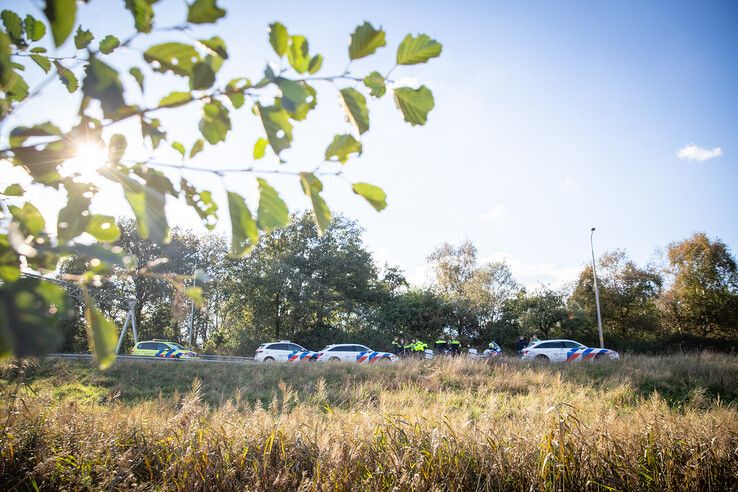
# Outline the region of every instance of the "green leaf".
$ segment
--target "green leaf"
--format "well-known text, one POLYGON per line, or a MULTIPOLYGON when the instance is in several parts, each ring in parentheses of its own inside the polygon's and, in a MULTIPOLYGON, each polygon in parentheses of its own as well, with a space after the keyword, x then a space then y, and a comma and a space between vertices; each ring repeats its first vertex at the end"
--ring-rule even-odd
POLYGON ((342 135, 335 135, 333 140, 326 150, 325 155, 325 160, 330 161, 332 156, 342 163, 346 162, 351 154, 355 153, 360 156, 362 152, 362 144, 351 135, 349 134, 344 134, 342 135))
POLYGON ((142 118, 141 123, 141 131, 144 138, 149 138, 154 149, 158 148, 162 140, 166 138, 166 132, 162 129, 160 120, 155 118, 153 119, 142 118))
POLYGON ((120 230, 117 224, 114 217, 110 216, 94 214, 90 216, 86 229, 86 232, 93 236, 97 241, 104 242, 112 242, 117 240, 120 236, 120 230))
POLYGON ((365 77, 363 81, 366 87, 370 89, 370 93, 373 97, 377 98, 381 98, 386 92, 386 88, 385 81, 384 77, 378 72, 374 71, 365 77))
POLYGON ((234 108, 237 109, 241 108, 245 102, 245 97, 243 93, 235 92, 233 93, 228 93, 227 96, 234 108))
MULTIPOLYGON (((0 30, 0 90, 4 91, 11 87, 15 84, 15 80, 19 77, 13 69, 11 58, 11 45, 9 36, 4 32, 0 30)), ((5 116, 0 111, 0 117, 5 116)))
MULTIPOLYGON (((307 116, 308 112, 316 107, 317 103, 317 93, 315 89, 304 81, 300 81, 299 84, 305 89, 307 96, 304 103, 300 104, 294 111, 289 114, 291 118, 296 121, 303 121, 307 116)), ((282 102, 280 97, 280 106, 282 102)))
POLYGON ((4 10, 0 13, 0 17, 8 35, 9 35, 14 44, 24 44, 23 29, 23 23, 21 18, 15 12, 8 10, 4 10))
POLYGON ((158 106, 163 108, 164 107, 175 107, 183 105, 188 103, 192 101, 192 96, 190 92, 172 92, 160 100, 158 106))
POLYGON ((152 64, 153 70, 163 73, 170 71, 181 76, 190 76, 195 63, 201 61, 200 55, 193 46, 187 44, 175 42, 169 42, 152 46, 144 52, 144 58, 147 63, 152 64))
POLYGON ((369 129, 369 119, 368 110, 365 97, 360 92, 353 88, 345 88, 340 90, 340 99, 346 113, 346 118, 357 130, 361 135, 369 129))
POLYGON ((442 49, 442 45, 425 34, 421 34, 415 37, 409 34, 403 39, 397 50, 396 61, 397 65, 412 65, 427 62, 430 58, 434 58, 440 56, 442 49))
POLYGON ((260 137, 256 142, 254 146, 253 153, 253 158, 256 160, 263 158, 265 154, 266 147, 268 143, 266 139, 260 137))
POLYGON ((85 183, 68 182, 64 185, 67 191, 67 201, 64 207, 59 210, 57 222, 57 239, 63 244, 77 237, 85 231, 89 220, 89 206, 91 202, 91 196, 86 196, 88 191, 95 190, 92 185, 85 183))
POLYGON ((140 88, 143 93, 144 87, 144 75, 140 68, 138 67, 133 67, 129 69, 129 73, 133 76, 140 88))
POLYGON ((204 150, 204 142, 202 139, 198 139, 193 145, 190 151, 190 156, 189 154, 190 159, 194 158, 197 154, 204 150))
POLYGON ((322 235, 330 224, 332 219, 330 211, 326 203, 320 195, 323 189, 322 183, 314 174, 303 172, 300 176, 301 185, 305 194, 311 199, 314 218, 320 235, 322 235))
POLYGON ((310 63, 309 49, 307 40, 304 36, 298 35, 292 35, 290 39, 289 47, 287 53, 288 63, 299 73, 304 73, 308 70, 310 63))
POLYGON ((108 147, 108 157, 111 162, 115 163, 119 162, 125 153, 127 146, 127 141, 125 136, 121 134, 115 134, 111 136, 108 147))
POLYGON ((379 187, 366 183, 356 183, 352 185, 353 191, 367 200, 377 211, 380 211, 387 207, 386 198, 386 193, 379 187))
POLYGON ((218 219, 217 214, 217 204, 213 201, 211 192, 204 190, 199 191, 186 180, 183 177, 180 182, 180 187, 185 196, 186 203, 195 210, 205 226, 208 230, 212 230, 217 224, 218 219))
POLYGON ((274 188, 269 185, 267 181, 261 178, 257 178, 260 195, 257 213, 258 217, 258 227, 265 231, 284 226, 289 223, 289 212, 287 207, 274 188))
POLYGON ((5 189, 2 193, 3 195, 8 196, 22 196, 25 192, 21 185, 17 184, 18 183, 13 183, 5 188, 5 189))
POLYGON ((31 54, 32 53, 43 54, 47 52, 47 49, 43 47, 37 46, 30 49, 31 54))
POLYGON ((138 233, 142 239, 149 239, 155 242, 163 243, 168 241, 169 229, 165 213, 165 194, 148 186, 139 186, 136 192, 126 188, 124 195, 136 217, 138 233))
POLYGON ((204 90, 212 87, 215 81, 215 74, 212 68, 207 63, 199 62, 193 66, 193 72, 190 78, 190 89, 195 90, 204 90))
POLYGON ((204 138, 212 145, 213 145, 225 140, 228 132, 231 128, 231 122, 229 116, 228 110, 219 100, 213 100, 213 102, 208 103, 203 106, 203 111, 199 126, 200 131, 204 138))
POLYGON ((30 57, 44 72, 48 73, 51 67, 51 63, 49 59, 45 56, 37 54, 31 54, 30 57))
POLYGON ((365 57, 374 53, 378 48, 386 45, 385 33, 381 28, 377 30, 368 22, 357 27, 351 37, 349 48, 349 58, 353 60, 365 57))
POLYGON ((313 56, 310 61, 309 64, 308 71, 310 74, 314 74, 319 71, 322 66, 323 60, 323 56, 319 54, 313 56))
POLYGON ((133 15, 135 27, 138 32, 145 33, 150 33, 152 29, 154 13, 151 3, 155 3, 148 0, 125 0, 125 6, 131 13, 133 15))
POLYGON ((95 37, 89 30, 83 30, 81 26, 78 26, 74 39, 75 47, 78 49, 83 49, 87 47, 95 37))
POLYGON ((184 146, 181 142, 176 141, 171 144, 171 147, 179 153, 184 158, 186 154, 186 150, 184 146))
POLYGON ((241 255, 248 253, 258 241, 258 232, 257 225, 252 216, 243 198, 239 195, 233 192, 227 192, 231 225, 231 232, 232 236, 231 243, 231 249, 234 254, 241 255))
POLYGON ((434 101, 432 93, 427 87, 422 86, 418 89, 413 89, 406 87, 402 87, 394 89, 395 102, 398 108, 402 111, 405 120, 413 125, 425 125, 428 113, 434 108, 434 101))
POLYGON ((24 22, 25 29, 27 37, 32 41, 37 41, 41 39, 45 35, 46 31, 45 24, 41 21, 36 19, 30 15, 26 15, 24 22))
POLYGON ((269 41, 275 52, 281 57, 286 53, 289 42, 289 37, 288 32, 284 25, 278 22, 276 22, 269 25, 269 41))
POLYGON ((35 125, 32 127, 26 127, 22 126, 14 128, 10 133, 9 140, 11 147, 20 147, 28 138, 35 137, 62 136, 61 130, 49 121, 43 123, 35 125))
POLYGON ((54 64, 56 68, 58 76, 60 80, 67 89, 69 93, 74 93, 78 89, 79 85, 78 81, 76 77, 72 71, 63 66, 60 62, 55 60, 54 64))
POLYGON ((224 40, 217 36, 215 36, 209 39, 202 39, 198 41, 204 46, 214 55, 218 56, 223 59, 228 59, 228 55, 226 46, 224 40))
POLYGON ((281 102, 282 107, 291 113, 294 113, 305 101, 308 95, 306 89, 299 83, 292 80, 279 77, 276 80, 276 84, 282 93, 281 102))
POLYGON ((109 54, 113 52, 120 44, 118 38, 112 35, 107 35, 100 41, 99 46, 99 50, 104 54, 109 54))
POLYGON ((50 24, 54 41, 56 47, 60 47, 72 32, 76 19, 76 0, 46 0, 45 4, 44 13, 50 24))
POLYGON ((32 235, 37 235, 43 232, 45 228, 45 221, 39 210, 29 202, 25 202, 22 207, 11 205, 9 209, 14 218, 32 235))
POLYGON ((226 12, 216 5, 216 0, 196 0, 188 6, 188 12, 187 21, 194 24, 213 23, 225 16, 226 12))
POLYGON ((289 113, 283 108, 276 106, 263 106, 257 102, 256 109, 257 113, 260 117, 269 142, 276 155, 279 155, 281 151, 290 147, 292 136, 292 125, 289 120, 289 113))
POLYGON ((123 86, 115 69, 93 56, 85 67, 85 77, 82 84, 82 91, 85 96, 99 100, 104 117, 115 120, 119 115, 119 111, 125 107, 124 92, 123 86))
POLYGON ((86 304, 85 312, 85 316, 87 327, 88 340, 92 351, 100 369, 107 369, 116 359, 115 351, 117 340, 117 325, 103 314, 89 295, 87 295, 85 300, 86 304))

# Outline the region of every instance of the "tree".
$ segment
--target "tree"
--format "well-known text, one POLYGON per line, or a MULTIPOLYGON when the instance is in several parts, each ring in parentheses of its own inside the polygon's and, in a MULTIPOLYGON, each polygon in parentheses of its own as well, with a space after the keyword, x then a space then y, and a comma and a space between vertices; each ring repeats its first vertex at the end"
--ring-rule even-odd
POLYGON ((667 251, 668 265, 666 269, 670 287, 664 294, 660 303, 668 326, 676 333, 685 333, 705 337, 738 337, 738 271, 735 259, 726 245, 719 239, 711 240, 705 233, 696 233, 690 238, 670 244, 667 251))
MULTIPOLYGON (((205 227, 212 230, 219 219, 221 204, 215 203, 209 190, 197 189, 189 175, 203 171, 221 176, 234 172, 257 175, 258 205, 253 215, 242 195, 226 189, 232 253, 242 256, 255 246, 262 234, 287 225, 290 215, 277 190, 262 176, 294 173, 313 209, 314 222, 321 233, 330 225, 331 213, 322 196, 323 179, 341 175, 341 165, 364 151, 361 137, 371 127, 365 91, 378 100, 387 93, 394 67, 420 64, 439 56, 443 46, 425 34, 406 36, 397 48, 394 66, 383 74, 375 70, 356 76, 348 70, 334 75, 319 74, 324 57, 311 51, 306 36, 291 33, 279 22, 270 23, 268 38, 281 67, 277 72, 268 64, 262 75, 221 80, 220 69, 234 55, 220 36, 193 36, 192 27, 216 23, 227 14, 214 0, 197 0, 185 4, 181 23, 163 28, 155 15, 155 1, 125 1, 136 31, 123 38, 93 32, 77 23, 78 2, 67 0, 46 0, 43 9, 46 21, 4 9, 0 34, 0 119, 7 124, 30 99, 43 98, 43 88, 56 79, 80 102, 78 114, 60 120, 74 122, 65 129, 50 121, 12 128, 2 139, 0 157, 29 175, 34 188, 48 187, 68 192, 65 205, 60 211, 55 232, 47 230, 44 213, 23 198, 27 190, 13 182, 2 190, 3 214, 10 222, 0 235, 0 355, 40 352, 54 344, 33 342, 48 340, 64 297, 59 287, 20 277, 22 261, 37 272, 55 272, 59 259, 69 255, 85 256, 94 265, 89 274, 66 275, 86 292, 93 278, 109 275, 115 266, 118 277, 125 270, 131 279, 141 272, 126 263, 126 254, 112 246, 120 234, 113 217, 90 213, 90 205, 101 198, 94 178, 63 174, 63 163, 80 154, 90 153, 100 160, 97 175, 119 185, 136 219, 139 237, 163 246, 171 237, 165 206, 171 199, 181 199, 196 212, 205 227), (251 160, 241 168, 191 165, 192 158, 232 136, 231 117, 247 107, 264 130, 262 135, 251 137, 253 161, 267 157, 275 163, 283 161, 283 152, 292 145, 294 125, 308 117, 322 94, 312 85, 326 83, 330 91, 336 86, 347 122, 347 130, 330 138, 320 164, 301 172, 287 172, 277 167, 256 169, 251 160), (167 133, 158 114, 192 106, 198 110, 200 138, 185 145, 167 133), (153 158, 140 161, 127 158, 127 138, 114 130, 122 121, 136 122, 153 158), (136 83, 142 92, 162 80, 176 89, 151 107, 137 102, 124 78, 136 83), (175 39, 142 48, 142 65, 130 67, 120 48, 132 47, 154 33, 165 34, 175 39), (164 162, 156 157, 164 140, 181 155, 181 162, 164 162), (52 75, 30 88, 28 74, 37 69, 52 75), (77 240, 83 233, 95 239, 96 245, 82 245, 77 240), (23 291, 31 295, 33 302, 19 304, 17 298, 23 291), (22 320, 32 311, 40 319, 30 325, 22 320), (178 181, 172 182, 166 170, 173 169, 178 181), (325 161, 333 170, 320 168, 325 161)), ((101 367, 114 359, 115 327, 86 293, 85 316, 92 337, 90 341, 101 367)), ((418 88, 390 87, 396 106, 410 125, 423 125, 434 105, 433 95, 425 85, 418 88)), ((349 62, 369 56, 386 45, 385 32, 366 21, 352 32, 347 49, 349 62)), ((381 188, 364 182, 351 183, 352 190, 379 212, 386 207, 386 196, 381 188)), ((161 279, 183 285, 187 276, 165 276, 161 279)), ((198 299, 200 291, 177 288, 176 292, 186 292, 198 299)))
MULTIPOLYGON (((603 254, 599 259, 597 270, 603 329, 618 335, 622 338, 641 337, 652 337, 657 334, 660 326, 659 312, 656 303, 661 293, 663 280, 658 272, 652 267, 640 268, 621 249, 603 254)), ((574 308, 580 309, 593 327, 596 323, 596 310, 592 270, 590 266, 586 266, 580 274, 570 300, 574 308)))

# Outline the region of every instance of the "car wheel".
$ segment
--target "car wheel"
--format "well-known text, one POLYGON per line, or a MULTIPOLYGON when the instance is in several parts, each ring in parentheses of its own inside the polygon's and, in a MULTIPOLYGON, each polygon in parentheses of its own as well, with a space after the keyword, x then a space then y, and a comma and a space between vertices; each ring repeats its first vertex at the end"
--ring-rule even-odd
POLYGON ((596 360, 600 360, 600 361, 604 358, 606 354, 600 353, 601 354, 597 354, 594 358, 596 360))
POLYGON ((333 362, 340 362, 340 359, 337 357, 332 357, 328 359, 330 360, 328 361, 333 362))
POLYGON ((263 360, 264 363, 270 363, 275 361, 275 359, 273 357, 269 356, 267 358, 266 356, 263 360))
POLYGON ((541 354, 535 356, 535 360, 539 362, 546 363, 550 362, 550 358, 545 355, 541 354))

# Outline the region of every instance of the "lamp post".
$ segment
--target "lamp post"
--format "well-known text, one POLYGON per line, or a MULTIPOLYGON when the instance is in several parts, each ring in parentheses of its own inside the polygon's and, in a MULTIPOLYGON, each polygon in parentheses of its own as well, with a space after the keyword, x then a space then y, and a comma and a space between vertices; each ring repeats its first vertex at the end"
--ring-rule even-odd
POLYGON ((596 228, 592 226, 590 239, 592 255, 592 265, 594 281, 594 288, 596 304, 597 317, 600 348, 604 348, 604 342, 602 324, 600 305, 598 287, 597 280, 595 259, 593 243, 593 235, 596 229, 596 228))

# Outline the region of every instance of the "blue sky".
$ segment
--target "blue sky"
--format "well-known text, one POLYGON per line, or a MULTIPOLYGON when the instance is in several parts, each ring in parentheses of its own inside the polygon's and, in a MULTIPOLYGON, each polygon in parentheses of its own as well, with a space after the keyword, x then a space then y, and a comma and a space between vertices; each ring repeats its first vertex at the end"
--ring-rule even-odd
MULTIPOLYGON (((374 183, 387 190, 389 207, 378 214, 352 193, 344 181, 325 179, 328 205, 358 220, 366 229, 366 242, 380 257, 403 267, 413 280, 422 281, 425 257, 438 243, 469 238, 477 244, 481 259, 506 259, 522 283, 561 282, 573 278, 589 256, 589 227, 597 226, 597 251, 623 247, 640 263, 651 261, 655 250, 700 230, 724 240, 735 252, 738 241, 738 111, 738 4, 734 2, 387 2, 251 2, 221 1, 229 15, 214 27, 201 28, 196 35, 217 33, 226 41, 232 56, 218 76, 223 82, 240 75, 258 79, 267 61, 276 61, 267 40, 267 25, 276 19, 309 38, 311 50, 325 55, 324 74, 340 73, 347 63, 346 43, 352 30, 365 19, 386 29, 388 45, 375 56, 353 63, 351 73, 362 76, 375 68, 384 72, 392 66, 396 46, 406 33, 425 32, 444 44, 442 58, 392 72, 395 80, 429 85, 437 102, 426 127, 409 127, 388 97, 370 101, 371 129, 364 137, 364 154, 345 165, 347 179, 374 183), (677 152, 691 144, 700 148, 684 151, 694 157, 722 154, 702 161, 678 157, 677 152)), ((334 134, 347 131, 333 85, 319 85, 318 107, 307 121, 298 125, 285 169, 313 169, 334 134)), ((247 108, 233 114, 234 131, 230 141, 208 149, 193 164, 239 167, 247 164, 260 128, 247 108)), ((129 16, 116 4, 98 0, 82 10, 81 22, 96 33, 126 33, 132 28, 129 16)), ((32 103, 2 128, 3 136, 16 124, 38 122, 41 114, 63 121, 77 106, 60 88, 44 93, 54 102, 32 103)), ((173 138, 191 144, 197 137, 197 112, 184 109, 162 117, 173 138)), ((293 210, 309 205, 294 178, 272 179, 293 210)), ((174 25, 184 16, 181 2, 164 0, 156 7, 159 25, 174 25)), ((187 82, 151 74, 159 84, 138 103, 156 104, 157 99, 187 82)), ((233 176, 225 185, 255 200, 252 178, 233 176)), ((176 203, 170 208, 178 225, 196 227, 195 217, 176 203)), ((140 58, 140 51, 132 50, 110 59, 123 70, 140 58)), ((150 155, 136 140, 134 126, 120 126, 129 137, 132 155, 150 155)), ((100 211, 119 212, 126 207, 119 196, 96 205, 100 211)), ((192 181, 222 192, 220 179, 192 174, 192 181)), ((140 49, 175 36, 158 34, 133 45, 140 49)), ((34 197, 52 211, 56 200, 46 192, 34 197)), ((176 154, 167 148, 156 159, 176 162, 176 154)), ((130 80, 131 94, 139 94, 130 80)))

